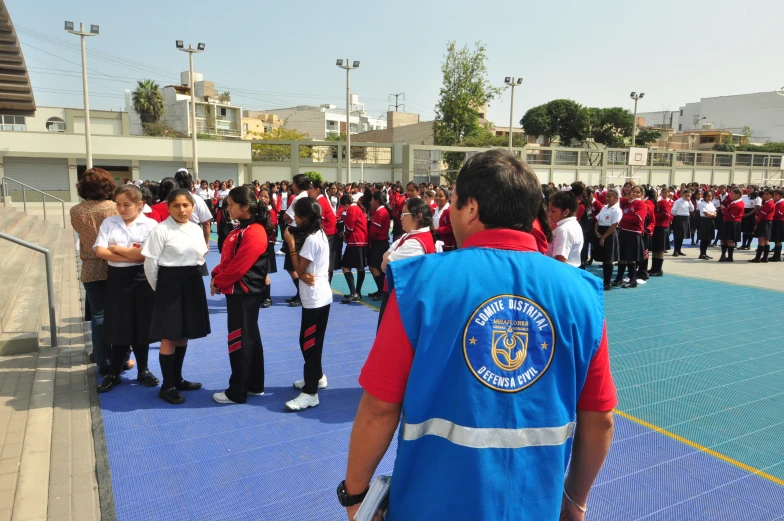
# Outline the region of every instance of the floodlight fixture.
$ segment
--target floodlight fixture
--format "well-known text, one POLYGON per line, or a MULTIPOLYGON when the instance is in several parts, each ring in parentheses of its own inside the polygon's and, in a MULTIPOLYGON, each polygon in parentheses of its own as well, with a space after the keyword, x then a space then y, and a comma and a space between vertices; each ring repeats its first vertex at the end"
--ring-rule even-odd
POLYGON ((200 51, 204 51, 206 46, 205 43, 200 42, 199 44, 198 42, 197 49, 200 51))
POLYGON ((636 96, 636 92, 634 91, 632 91, 630 95, 630 99, 631 97, 632 99, 636 96))
POLYGON ((505 83, 507 83, 507 84, 511 82, 511 77, 505 77, 505 83))
POLYGON ((360 62, 358 61, 354 61, 353 64, 353 68, 358 68, 360 66, 360 62))
POLYGON ((341 67, 343 64, 343 59, 337 59, 336 64, 337 66, 341 67))
POLYGON ((178 49, 182 49, 184 48, 184 44, 183 40, 176 40, 176 48, 178 49))
POLYGON ((74 22, 68 21, 66 21, 65 24, 65 30, 68 31, 73 31, 75 27, 74 26, 74 22))
POLYGON ((642 99, 644 97, 644 93, 640 93, 639 95, 639 99, 642 99))
POLYGON ((96 35, 100 34, 99 33, 99 26, 97 25, 91 25, 90 28, 90 33, 96 35))
POLYGON ((523 78, 518 78, 517 81, 517 85, 521 85, 523 81, 523 78))

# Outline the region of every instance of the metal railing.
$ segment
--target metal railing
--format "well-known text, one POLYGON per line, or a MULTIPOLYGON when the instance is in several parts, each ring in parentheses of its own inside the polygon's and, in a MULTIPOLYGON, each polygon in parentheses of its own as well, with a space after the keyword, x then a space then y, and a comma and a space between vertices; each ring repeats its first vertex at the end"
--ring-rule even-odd
POLYGON ((47 284, 47 289, 49 316, 51 347, 58 347, 56 321, 54 303, 55 301, 54 296, 53 273, 52 256, 51 252, 47 249, 7 234, 0 232, 0 238, 4 239, 27 248, 43 253, 45 257, 45 261, 47 284))
POLYGON ((47 220, 46 203, 46 197, 49 197, 61 203, 62 210, 63 228, 64 230, 66 228, 65 205, 65 201, 45 192, 6 176, 2 180, 2 193, 4 202, 8 200, 8 186, 7 184, 9 181, 20 185, 22 188, 23 203, 24 211, 27 212, 27 206, 26 191, 29 190, 42 194, 42 198, 43 214, 44 220, 47 220))

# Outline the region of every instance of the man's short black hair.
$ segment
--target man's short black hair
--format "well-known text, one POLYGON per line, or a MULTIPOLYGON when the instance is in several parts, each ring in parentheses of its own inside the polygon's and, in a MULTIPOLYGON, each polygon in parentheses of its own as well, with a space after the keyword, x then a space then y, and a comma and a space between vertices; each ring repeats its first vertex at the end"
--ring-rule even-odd
POLYGON ((549 231, 540 183, 535 173, 516 157, 503 150, 496 149, 477 154, 470 158, 461 169, 456 182, 457 208, 461 209, 472 198, 479 204, 479 220, 488 229, 507 228, 527 232, 531 231, 534 221, 538 216, 546 236, 549 231))
POLYGON ((311 182, 309 177, 304 174, 298 174, 293 177, 292 183, 299 189, 302 190, 307 190, 310 186, 311 182))

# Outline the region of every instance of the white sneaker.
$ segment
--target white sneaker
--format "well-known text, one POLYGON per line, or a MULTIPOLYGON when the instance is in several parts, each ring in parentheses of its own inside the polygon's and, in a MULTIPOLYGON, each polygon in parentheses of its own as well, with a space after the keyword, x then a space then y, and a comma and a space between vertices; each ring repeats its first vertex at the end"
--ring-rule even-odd
POLYGON ((642 279, 636 279, 636 280, 639 285, 643 285, 646 284, 647 281, 642 279))
MULTIPOLYGON (((319 381, 318 385, 318 389, 323 389, 327 388, 328 384, 327 377, 323 374, 319 381)), ((305 380, 298 380, 293 383, 293 388, 300 390, 304 388, 305 384, 305 380)))
POLYGON ((221 392, 213 394, 213 398, 217 403, 224 404, 237 404, 237 402, 235 402, 228 398, 225 394, 225 392, 221 392))
POLYGON ((286 408, 292 411, 300 411, 311 407, 315 407, 319 405, 319 400, 318 395, 310 395, 305 393, 301 393, 298 397, 292 400, 285 403, 286 408))
POLYGON ((250 391, 246 394, 253 396, 262 396, 266 393, 262 392, 258 393, 250 392, 250 391))

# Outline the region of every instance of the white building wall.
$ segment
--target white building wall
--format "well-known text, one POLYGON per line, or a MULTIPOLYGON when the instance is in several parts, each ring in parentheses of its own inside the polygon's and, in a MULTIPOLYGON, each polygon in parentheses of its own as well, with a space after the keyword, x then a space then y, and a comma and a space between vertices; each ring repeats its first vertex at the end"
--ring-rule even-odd
POLYGON ((683 114, 679 119, 683 130, 700 129, 704 123, 712 123, 715 129, 730 129, 737 134, 745 126, 749 126, 753 133, 752 142, 784 142, 784 90, 749 94, 708 98, 703 98, 697 103, 690 103, 682 107, 683 114))

